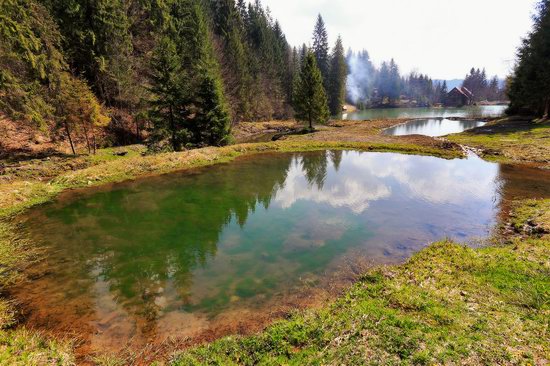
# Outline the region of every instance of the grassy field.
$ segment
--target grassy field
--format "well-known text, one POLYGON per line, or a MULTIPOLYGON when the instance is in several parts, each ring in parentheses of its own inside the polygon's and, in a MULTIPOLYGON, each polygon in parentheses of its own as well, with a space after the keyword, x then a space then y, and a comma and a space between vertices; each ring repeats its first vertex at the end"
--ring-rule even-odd
POLYGON ((491 122, 484 126, 459 134, 451 135, 447 137, 450 141, 479 149, 482 156, 487 159, 495 161, 508 162, 534 162, 544 164, 550 167, 550 121, 534 121, 518 118, 507 118, 491 122))
MULTIPOLYGON (((435 244, 417 254, 405 265, 378 269, 366 274, 360 282, 333 303, 321 309, 307 311, 275 324, 259 335, 243 338, 231 337, 175 355, 170 362, 177 365, 198 364, 431 364, 435 363, 502 364, 542 364, 550 359, 548 345, 543 341, 548 339, 550 258, 550 240, 547 234, 550 224, 550 201, 529 201, 518 204, 506 234, 495 239, 506 243, 489 248, 474 250, 447 241, 435 244)), ((310 135, 294 136, 278 142, 236 145, 220 148, 206 148, 177 153, 146 155, 143 145, 101 150, 98 155, 75 157, 60 156, 36 160, 8 161, 0 180, 0 286, 3 296, 0 300, 0 364, 45 364, 66 365, 75 364, 71 340, 53 340, 44 335, 17 327, 18 307, 10 301, 6 290, 20 279, 23 269, 41 259, 41 253, 21 235, 13 219, 24 210, 52 199, 63 190, 92 186, 231 161, 238 156, 273 151, 302 151, 326 149, 352 149, 370 151, 386 151, 454 158, 462 156, 462 150, 456 145, 434 139, 419 137, 393 138, 379 135, 379 131, 395 121, 385 121, 368 125, 357 123, 336 123, 310 135)), ((542 130, 524 144, 544 146, 548 126, 543 124, 542 130)), ((96 359, 97 364, 124 364, 130 361, 106 357, 96 359)), ((265 127, 255 128, 248 126, 255 133, 265 127)), ((524 155, 526 161, 536 155, 524 155)), ((509 134, 528 133, 520 130, 509 134)), ((495 141, 493 149, 500 148, 495 141)))

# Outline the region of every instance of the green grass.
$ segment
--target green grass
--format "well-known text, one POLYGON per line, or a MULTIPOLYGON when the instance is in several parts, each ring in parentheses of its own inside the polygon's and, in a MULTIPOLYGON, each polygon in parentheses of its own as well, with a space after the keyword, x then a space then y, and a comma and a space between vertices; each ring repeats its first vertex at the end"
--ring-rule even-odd
POLYGON ((0 331, 0 364, 14 366, 45 365, 57 365, 62 366, 75 365, 75 359, 72 350, 71 342, 67 341, 58 341, 52 340, 41 334, 23 329, 18 330, 0 331))
MULTIPOLYGON (((550 238, 515 238, 506 246, 472 249, 447 241, 436 243, 415 255, 405 265, 372 270, 364 275, 362 280, 331 305, 294 315, 291 319, 278 322, 260 334, 249 337, 229 337, 179 354, 172 360, 172 365, 315 365, 330 364, 347 365, 370 364, 374 365, 491 364, 510 364, 525 365, 544 364, 549 361, 550 347, 548 330, 550 309, 550 238)), ((540 207, 548 205, 550 201, 539 201, 540 207)))
POLYGON ((447 139, 453 142, 464 145, 481 149, 484 157, 490 160, 503 162, 518 161, 526 161, 542 163, 550 163, 550 121, 532 121, 509 117, 501 120, 490 122, 486 126, 461 133, 448 136, 447 139))
POLYGON ((528 234, 537 234, 550 233, 550 200, 528 200, 517 203, 511 215, 511 219, 510 224, 515 231, 520 232, 525 232, 525 229, 529 227, 528 234), (532 228, 537 228, 537 230, 533 230, 532 228))

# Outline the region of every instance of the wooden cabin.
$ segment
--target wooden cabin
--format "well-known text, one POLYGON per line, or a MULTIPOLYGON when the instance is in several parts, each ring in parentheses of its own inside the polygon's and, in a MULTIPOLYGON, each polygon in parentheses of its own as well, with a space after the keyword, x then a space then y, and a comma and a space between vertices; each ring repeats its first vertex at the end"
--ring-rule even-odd
POLYGON ((455 87, 447 94, 445 102, 445 106, 458 107, 465 106, 473 104, 473 95, 471 91, 464 87, 455 87))

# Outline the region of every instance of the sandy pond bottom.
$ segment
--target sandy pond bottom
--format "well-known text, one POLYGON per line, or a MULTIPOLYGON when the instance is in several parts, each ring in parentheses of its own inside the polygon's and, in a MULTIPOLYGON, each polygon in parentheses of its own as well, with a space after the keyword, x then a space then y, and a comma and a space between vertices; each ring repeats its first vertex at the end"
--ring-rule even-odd
POLYGON ((235 162, 192 171, 143 179, 91 190, 67 192, 53 202, 30 211, 22 220, 26 233, 46 250, 47 260, 32 270, 34 279, 14 290, 15 297, 24 305, 27 326, 62 334, 74 334, 82 339, 81 352, 109 351, 163 341, 169 337, 186 338, 190 342, 213 338, 230 333, 244 333, 258 329, 290 309, 318 303, 334 290, 346 285, 369 264, 400 263, 431 242, 448 237, 475 245, 491 234, 507 201, 517 197, 550 197, 550 173, 530 168, 489 163, 475 157, 451 160, 386 153, 343 151, 324 151, 299 154, 264 154, 239 159, 235 162))

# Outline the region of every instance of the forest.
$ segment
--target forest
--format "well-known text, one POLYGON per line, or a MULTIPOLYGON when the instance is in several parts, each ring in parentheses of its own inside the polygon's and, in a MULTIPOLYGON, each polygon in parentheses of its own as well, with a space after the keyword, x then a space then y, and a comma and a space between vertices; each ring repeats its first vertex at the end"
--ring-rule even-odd
POLYGON ((0 46, 0 109, 10 118, 21 124, 45 131, 55 139, 68 139, 74 152, 75 139, 85 144, 92 153, 98 144, 113 145, 140 142, 146 135, 151 143, 170 142, 172 149, 205 145, 223 145, 230 142, 230 128, 239 121, 286 119, 294 115, 292 99, 302 60, 309 51, 313 52, 323 79, 324 103, 330 105, 333 114, 339 113, 343 103, 346 73, 343 47, 340 38, 331 52, 324 23, 320 15, 316 25, 312 49, 303 48, 299 51, 289 45, 279 24, 260 3, 228 0, 203 1, 197 0, 172 0, 164 2, 92 0, 39 1, 35 0, 6 0, 0 6, 0 37, 5 40, 0 46))
MULTIPOLYGON (((344 52, 344 41, 339 37, 332 48, 322 16, 317 17, 311 44, 294 47, 289 44, 279 23, 258 0, 251 3, 240 0, 170 0, 163 2, 112 0, 4 0, 0 5, 0 67, 0 109, 3 116, 28 129, 41 131, 54 141, 66 141, 74 154, 80 144, 91 154, 99 147, 147 142, 153 150, 177 150, 208 145, 224 145, 232 142, 231 131, 238 122, 296 119, 312 123, 325 123, 332 116, 338 116, 346 102, 360 107, 431 106, 444 103, 448 88, 445 81, 436 81, 427 75, 415 72, 403 75, 394 59, 375 66, 367 50, 344 52)), ((542 2, 535 28, 519 51, 519 62, 514 75, 508 79, 513 112, 548 112, 548 45, 542 39, 547 18, 546 2, 542 2)), ((472 68, 462 84, 473 92, 476 101, 501 101, 507 99, 504 89, 496 76, 488 79, 485 69, 472 68)))

